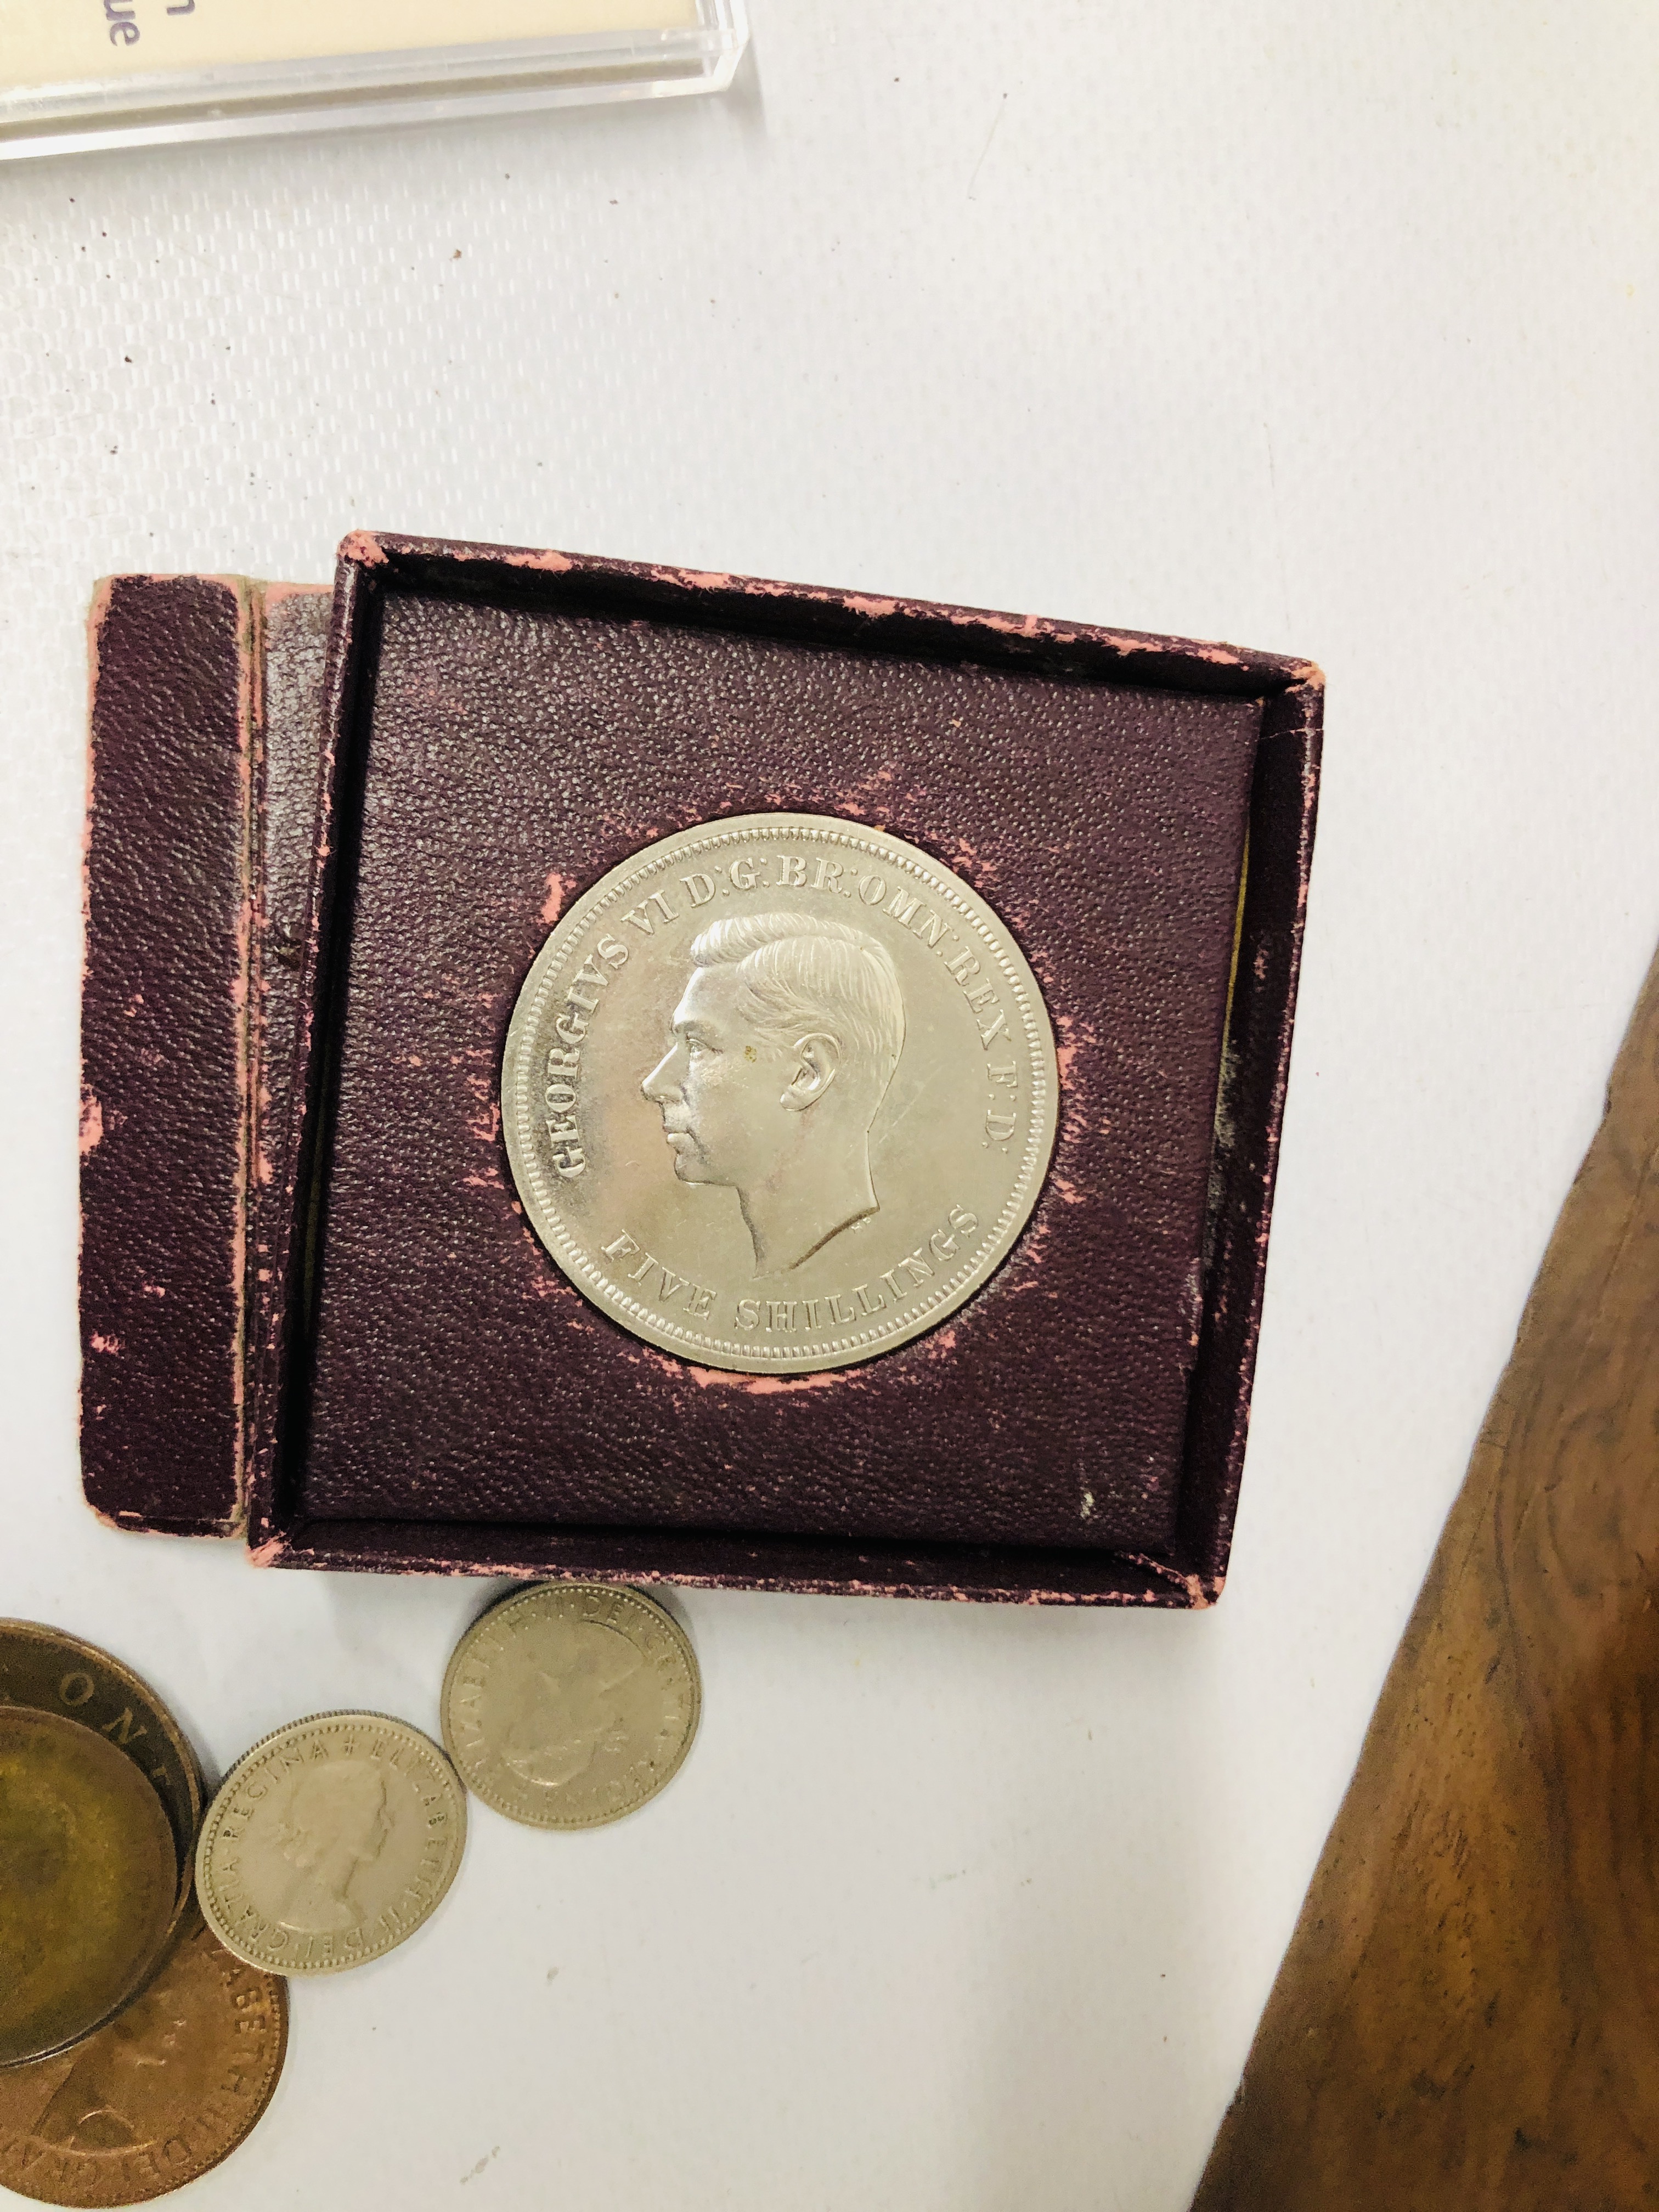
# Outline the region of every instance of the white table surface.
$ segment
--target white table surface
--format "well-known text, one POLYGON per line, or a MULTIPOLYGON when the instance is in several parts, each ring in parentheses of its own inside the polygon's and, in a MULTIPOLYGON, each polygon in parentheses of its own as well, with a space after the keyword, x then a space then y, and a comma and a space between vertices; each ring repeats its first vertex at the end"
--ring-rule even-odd
POLYGON ((755 50, 728 97, 386 135, 65 160, 0 167, 0 1604, 104 1642, 152 1679, 218 1766, 288 1717, 361 1704, 434 1727, 442 1664, 482 1586, 256 1573, 236 1547, 118 1536, 95 1525, 77 1495, 75 1139, 85 604, 100 572, 198 568, 324 580, 339 535, 358 525, 568 547, 1032 611, 1309 653, 1329 673, 1327 771, 1252 1438, 1229 1590, 1212 1614, 1153 1617, 689 1593, 677 1602, 702 1656, 707 1714, 692 1759, 661 1801, 608 1832, 547 1838, 477 1811, 461 1880, 425 1933, 375 1966, 295 1988, 288 2072, 262 2128, 192 2206, 737 2208, 737 2212, 1179 2212, 1201 2166, 1554 1216, 1598 1115, 1606 1072, 1659 928, 1659 787, 1651 669, 1658 562, 1659 17, 1624 5, 1275 3, 756 0, 755 50))

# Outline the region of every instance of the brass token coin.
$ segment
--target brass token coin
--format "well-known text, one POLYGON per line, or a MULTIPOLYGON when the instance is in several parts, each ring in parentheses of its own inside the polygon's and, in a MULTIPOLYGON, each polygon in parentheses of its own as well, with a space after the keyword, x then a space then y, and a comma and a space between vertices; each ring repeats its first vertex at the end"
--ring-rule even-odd
POLYGON ((15 2065, 63 2049, 98 2027, 141 1986, 161 1959, 174 1922, 178 1881, 174 1843, 161 1801, 137 1767, 101 1735, 59 1716, 0 1706, 0 2066, 15 2065))
POLYGON ((204 1800, 200 1769, 193 1751, 166 1706, 137 1674, 99 1648, 43 1624, 0 1620, 0 1705, 24 1706, 66 1717, 104 1735, 144 1773, 162 1801, 174 1838, 179 1870, 178 1911, 181 1917, 190 1891, 193 1856, 204 1800))
POLYGON ((605 1314, 649 1343, 704 1366, 761 1375, 831 1370, 887 1352, 938 1326, 979 1291, 1010 1250, 1035 1205, 1056 1136, 1058 1070, 1053 1033, 1036 980, 1008 927, 977 891, 922 850, 866 823, 780 812, 714 821, 651 844, 598 881, 559 921, 531 967, 509 1026, 501 1077, 502 1131, 528 1221, 558 1267, 605 1314))
POLYGON ((593 1585, 547 1585, 514 1595, 487 1612, 460 1639, 447 1672, 441 1704, 444 1741, 465 1781, 488 1805, 517 1821, 548 1828, 580 1829, 607 1823, 635 1810, 664 1787, 686 1756, 700 1717, 701 1687, 695 1653, 679 1626, 663 1608, 633 1590, 593 1585))
POLYGON ((459 1869, 465 1835, 465 1796, 452 1766, 436 1745, 407 1723, 380 1715, 348 1712, 318 1716, 290 1724, 255 1745, 234 1768, 208 1810, 197 1853, 197 1894, 209 1926, 230 1951, 252 1966, 289 1975, 335 1972, 382 1955, 413 1934, 436 1909, 459 1869))
POLYGON ((112 2021, 65 2057, 15 2069, 0 2078, 0 2185, 42 2203, 106 2208, 146 2202, 179 2188, 220 2162, 251 2133, 274 2094, 285 2057, 289 2019, 285 1984, 231 1957, 192 1911, 164 1966, 144 1992, 112 2021))

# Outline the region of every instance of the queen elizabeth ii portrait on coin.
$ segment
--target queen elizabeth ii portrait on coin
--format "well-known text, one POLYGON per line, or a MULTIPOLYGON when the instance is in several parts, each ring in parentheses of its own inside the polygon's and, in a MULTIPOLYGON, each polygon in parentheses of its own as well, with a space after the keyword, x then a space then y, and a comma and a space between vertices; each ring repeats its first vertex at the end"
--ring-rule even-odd
POLYGON ((30 2130, 40 2141, 74 2153, 102 2153, 131 2148, 143 2141, 147 2079, 165 2072, 179 2057, 181 2038, 191 2025, 188 2003, 178 1986, 178 1966, 175 1960, 142 1996, 80 2052, 70 2072, 59 2083, 30 2130))
POLYGON ((373 1767, 333 1763, 303 1772, 292 1788, 287 1816, 276 1832, 282 1856, 297 1872, 284 1906, 276 1917, 282 1927, 308 1934, 345 1933, 359 1926, 363 1916, 349 1889, 360 1869, 377 1860, 390 1834, 385 1780, 373 1767))
POLYGON ((896 970, 889 951, 868 933, 830 918, 785 910, 726 919, 703 930, 689 948, 693 969, 672 1018, 672 1045, 641 1085, 645 1097, 659 1109, 676 1176, 683 1182, 734 1188, 752 1243, 756 1278, 784 1276, 849 1226, 879 1210, 869 1160, 871 1130, 904 1047, 905 1009, 896 970))

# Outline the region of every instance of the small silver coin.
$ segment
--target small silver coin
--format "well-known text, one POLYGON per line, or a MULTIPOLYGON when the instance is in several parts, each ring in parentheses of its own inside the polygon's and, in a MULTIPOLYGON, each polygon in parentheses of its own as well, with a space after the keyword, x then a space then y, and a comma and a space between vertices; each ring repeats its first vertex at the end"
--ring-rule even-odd
POLYGON ((197 1888, 203 1915, 226 1948, 251 1966, 288 1975, 335 1972, 382 1955, 411 1936, 437 1908, 459 1869, 466 1832, 465 1795, 447 1759, 430 1739, 404 1722, 368 1712, 325 1714, 291 1723, 256 1744, 231 1771, 209 1809, 197 1850, 197 1888))
POLYGON ((514 1595, 485 1613, 460 1639, 447 1672, 441 1703, 444 1741, 468 1787, 493 1808, 522 1823, 547 1828, 580 1829, 608 1823, 634 1811, 662 1789, 681 1765, 695 1735, 701 1708, 700 1679, 694 1652, 680 1627, 663 1608, 631 1589, 594 1585, 547 1585, 514 1595))
POLYGON ((981 1290, 1010 1250, 1035 1205, 1056 1136, 1058 1071, 1053 1032, 1036 980, 1006 923, 970 885, 921 849, 866 823, 783 812, 717 820, 647 846, 595 884, 559 921, 528 972, 508 1030, 501 1082, 503 1135, 527 1218, 559 1267, 602 1311, 649 1343, 699 1365, 760 1375, 826 1370, 877 1356, 936 1328, 981 1290))

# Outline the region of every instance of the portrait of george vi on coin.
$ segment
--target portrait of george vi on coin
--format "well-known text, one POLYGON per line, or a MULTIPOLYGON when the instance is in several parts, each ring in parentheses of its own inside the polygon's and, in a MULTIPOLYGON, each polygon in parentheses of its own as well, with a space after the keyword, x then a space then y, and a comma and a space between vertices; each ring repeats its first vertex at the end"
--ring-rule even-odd
POLYGON ((676 1176, 684 1182, 734 1188, 753 1247, 756 1278, 787 1274, 849 1226, 878 1210, 870 1161, 871 1130, 897 1066, 906 1032, 903 996, 892 956, 867 932, 829 916, 774 910, 722 920, 706 929, 690 945, 690 974, 672 1019, 672 1043, 641 1086, 659 1111, 676 1176))
POLYGON ((814 1372, 880 1355, 936 1327, 980 1291, 1010 1251, 1036 1202, 1057 1131, 1060 1072, 1040 985, 1008 926, 971 884, 918 847, 863 821, 781 812, 726 817, 674 832, 625 858, 562 912, 520 986, 501 1060, 501 1130, 527 1226, 579 1290, 635 1335, 703 1366, 757 1373, 814 1372))

